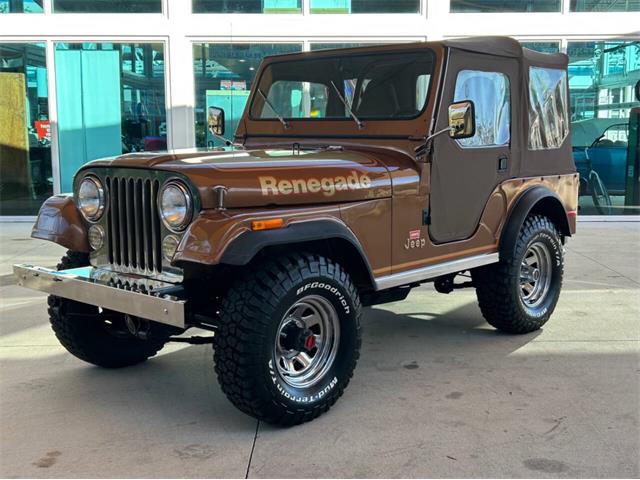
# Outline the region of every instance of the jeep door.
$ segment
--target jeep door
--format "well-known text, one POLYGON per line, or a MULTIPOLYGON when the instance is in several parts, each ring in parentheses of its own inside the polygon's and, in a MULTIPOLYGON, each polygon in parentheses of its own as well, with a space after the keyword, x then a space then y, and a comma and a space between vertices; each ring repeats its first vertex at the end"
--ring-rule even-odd
POLYGON ((518 139, 514 132, 518 132, 518 119, 514 113, 519 110, 516 99, 520 98, 518 76, 518 62, 513 58, 479 54, 451 49, 436 125, 436 131, 446 128, 448 123, 448 107, 453 101, 472 100, 475 108, 476 132, 472 138, 453 140, 445 133, 435 138, 431 167, 430 206, 430 238, 437 244, 470 238, 476 230, 488 199, 498 184, 510 177, 515 168, 513 152, 519 152, 518 139))

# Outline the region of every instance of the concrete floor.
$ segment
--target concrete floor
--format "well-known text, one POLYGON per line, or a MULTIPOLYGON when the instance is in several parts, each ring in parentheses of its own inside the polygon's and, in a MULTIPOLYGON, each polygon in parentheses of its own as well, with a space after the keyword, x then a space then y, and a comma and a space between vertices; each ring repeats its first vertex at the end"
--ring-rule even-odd
POLYGON ((0 224, 0 477, 301 477, 640 477, 640 223, 579 223, 579 235, 568 244, 565 288, 554 316, 542 331, 520 337, 497 333, 484 323, 471 290, 439 296, 428 285, 413 292, 405 302, 368 309, 364 316, 364 341, 361 359, 350 387, 331 411, 314 422, 286 430, 263 425, 237 411, 222 394, 213 375, 210 346, 169 346, 147 364, 118 371, 101 370, 78 361, 61 349, 47 323, 44 295, 14 287, 9 265, 23 260, 53 267, 63 249, 28 238, 28 225, 0 224))

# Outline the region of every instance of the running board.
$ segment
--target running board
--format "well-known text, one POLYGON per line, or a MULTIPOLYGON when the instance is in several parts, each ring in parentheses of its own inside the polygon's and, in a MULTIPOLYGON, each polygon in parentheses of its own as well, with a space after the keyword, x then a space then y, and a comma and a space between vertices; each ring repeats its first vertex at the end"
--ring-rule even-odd
POLYGON ((421 282, 439 277, 445 275, 464 271, 490 264, 499 262, 499 253, 491 253, 468 257, 439 264, 401 272, 377 278, 375 281, 376 290, 383 290, 404 285, 421 282))

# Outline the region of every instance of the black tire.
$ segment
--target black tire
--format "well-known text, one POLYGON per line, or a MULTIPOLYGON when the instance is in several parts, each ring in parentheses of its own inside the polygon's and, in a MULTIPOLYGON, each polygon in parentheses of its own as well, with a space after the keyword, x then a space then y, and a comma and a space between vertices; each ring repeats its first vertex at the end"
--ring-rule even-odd
MULTIPOLYGON (((256 264, 230 288, 223 300, 220 317, 220 327, 215 336, 214 353, 215 370, 222 389, 231 402, 242 411, 258 419, 274 424, 293 425, 312 420, 328 410, 343 393, 351 378, 358 359, 361 342, 360 316, 361 306, 357 291, 348 274, 336 263, 322 256, 309 254, 289 254, 256 264), (313 299, 326 307, 326 312, 333 312, 339 338, 331 342, 335 355, 324 371, 319 369, 316 382, 308 386, 291 385, 295 378, 283 373, 284 357, 278 355, 279 343, 289 339, 290 334, 284 334, 283 323, 296 315, 288 313, 296 306, 308 304, 313 299)), ((319 360, 320 347, 314 343, 319 360)), ((306 333, 294 332, 301 339, 306 333)))
MULTIPOLYGON (((166 344, 166 338, 159 334, 154 336, 152 330, 148 339, 142 340, 130 334, 124 322, 124 314, 107 311, 99 312, 98 307, 50 295, 48 299, 48 311, 52 328, 60 343, 74 356, 88 363, 107 368, 119 368, 138 364, 155 355, 166 344)), ((87 253, 68 251, 57 267, 58 271, 90 265, 87 253)))
POLYGON ((472 275, 478 301, 482 313, 487 322, 498 329, 509 333, 520 334, 528 333, 539 329, 547 322, 555 308, 561 291, 564 263, 562 241, 554 224, 546 216, 534 215, 527 218, 522 227, 513 252, 508 259, 503 259, 498 263, 472 270, 472 275), (527 254, 527 259, 541 257, 549 261, 538 260, 544 267, 538 265, 539 297, 534 296, 536 285, 534 278, 535 268, 531 266, 523 266, 527 254), (545 257, 545 248, 549 256, 545 257), (549 273, 539 273, 544 270, 549 273), (547 278, 549 283, 543 280, 547 278))

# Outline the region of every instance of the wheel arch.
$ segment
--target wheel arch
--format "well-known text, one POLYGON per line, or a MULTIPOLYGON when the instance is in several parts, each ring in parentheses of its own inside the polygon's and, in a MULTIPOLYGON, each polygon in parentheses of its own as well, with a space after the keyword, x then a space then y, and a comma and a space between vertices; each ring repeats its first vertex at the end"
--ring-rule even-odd
POLYGON ((262 258, 288 252, 293 249, 322 255, 332 259, 340 264, 351 276, 353 281, 360 290, 373 290, 375 285, 373 272, 363 248, 359 241, 347 226, 337 221, 323 219, 319 220, 299 222, 290 224, 287 228, 254 232, 246 232, 233 241, 225 250, 220 259, 220 264, 243 266, 262 258))
POLYGON ((508 216, 500 238, 499 249, 500 259, 504 260, 508 257, 515 247, 519 232, 527 217, 533 214, 539 214, 548 217, 554 224, 562 236, 571 236, 571 229, 565 208, 562 202, 556 193, 549 189, 543 186, 535 186, 522 193, 515 202, 508 216))

